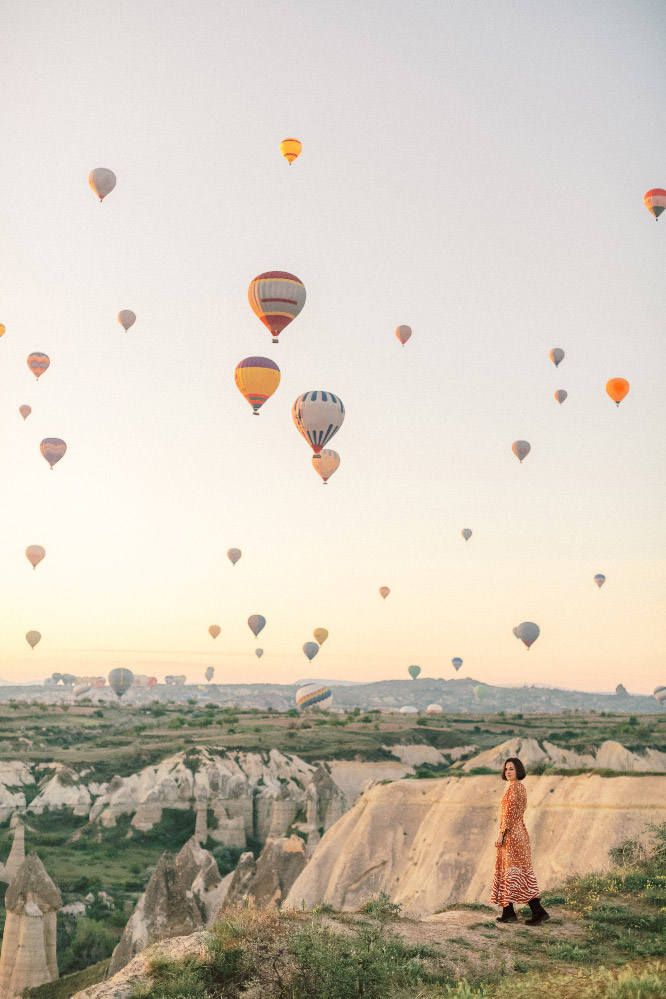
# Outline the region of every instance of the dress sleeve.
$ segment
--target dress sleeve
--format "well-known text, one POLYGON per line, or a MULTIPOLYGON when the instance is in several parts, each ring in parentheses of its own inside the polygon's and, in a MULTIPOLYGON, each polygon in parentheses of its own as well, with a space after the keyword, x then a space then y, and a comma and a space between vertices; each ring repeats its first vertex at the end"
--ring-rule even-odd
POLYGON ((506 807, 503 811, 501 826, 500 830, 501 834, 511 831, 512 826, 517 820, 521 818, 523 810, 521 807, 520 796, 515 785, 511 785, 507 795, 506 807))

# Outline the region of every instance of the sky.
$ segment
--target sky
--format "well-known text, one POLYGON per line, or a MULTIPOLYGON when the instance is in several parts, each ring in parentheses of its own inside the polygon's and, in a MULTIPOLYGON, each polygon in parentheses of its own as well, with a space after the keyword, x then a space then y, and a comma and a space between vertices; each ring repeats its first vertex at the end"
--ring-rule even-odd
POLYGON ((529 684, 648 693, 665 681, 665 567, 664 274, 666 219, 657 225, 642 203, 647 189, 666 186, 663 38, 666 12, 660 2, 478 2, 473 17, 467 0, 280 2, 9 2, 0 11, 3 57, 0 283, 0 433, 4 470, 0 523, 0 677, 30 682, 56 671, 97 676, 118 665, 159 677, 180 671, 197 683, 211 664, 218 682, 294 682, 307 675, 366 681, 404 677, 413 662, 428 676, 453 678, 452 657, 464 659, 459 674, 492 684, 529 684), (345 402, 346 420, 331 444, 342 463, 325 488, 312 467, 311 452, 291 421, 295 397, 313 388, 333 391, 345 402), (274 344, 246 300, 251 278, 273 268, 295 273, 308 290, 305 308, 274 344), (282 381, 257 420, 234 384, 235 364, 253 354, 278 362, 282 381), (89 171, 103 165, 115 171, 118 186, 100 206, 87 182, 89 171), (38 450, 42 437, 63 437, 69 450, 52 472, 38 450), (539 623, 541 635, 529 653, 511 632, 522 620, 539 623), (626 377, 632 389, 618 409, 604 392, 609 378, 626 377), (331 634, 311 666, 301 650, 318 626, 331 634), (32 351, 48 353, 52 366, 37 383, 25 364, 32 351), (291 167, 279 153, 280 140, 299 137, 304 151, 291 167), (45 546, 47 556, 34 572, 23 553, 30 543, 45 546), (115 318, 122 308, 136 312, 136 325, 126 333, 115 318), (510 451, 517 438, 533 446, 522 466, 510 451), (245 623, 253 612, 267 617, 257 641, 245 623), (414 330, 404 348, 393 333, 400 323, 414 330), (547 355, 557 345, 567 354, 557 370, 547 355), (23 636, 33 628, 43 635, 33 652, 23 636), (225 556, 230 546, 244 553, 234 568, 225 556), (561 407, 552 394, 561 387, 570 394, 561 407))

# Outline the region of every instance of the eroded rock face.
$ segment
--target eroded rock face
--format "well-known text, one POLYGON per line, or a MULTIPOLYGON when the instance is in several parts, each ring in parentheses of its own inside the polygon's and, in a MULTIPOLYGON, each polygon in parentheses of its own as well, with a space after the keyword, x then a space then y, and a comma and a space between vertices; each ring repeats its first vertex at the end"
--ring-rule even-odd
POLYGON ((540 763, 571 769, 578 768, 596 768, 623 771, 666 773, 666 753, 653 749, 647 749, 641 754, 631 752, 619 743, 611 740, 603 741, 595 754, 580 754, 572 750, 559 747, 544 739, 541 747, 537 740, 529 738, 514 738, 492 749, 480 753, 463 763, 463 769, 467 771, 480 767, 501 771, 504 761, 510 757, 519 757, 528 769, 531 764, 540 763))
POLYGON ((292 886, 305 867, 307 862, 305 843, 298 835, 268 840, 256 861, 251 853, 243 854, 235 871, 225 899, 226 904, 248 904, 263 908, 270 908, 280 905, 287 896, 292 886))
POLYGON ((56 915, 62 904, 60 892, 51 879, 36 854, 30 854, 20 866, 5 895, 7 914, 0 958, 0 996, 5 999, 18 995, 24 988, 37 986, 58 979, 58 970, 56 956, 56 915))
POLYGON ((28 807, 27 811, 38 815, 47 810, 56 810, 64 807, 72 809, 74 815, 81 816, 87 815, 90 809, 92 798, 88 789, 80 780, 78 774, 68 768, 61 767, 42 787, 38 796, 34 798, 28 807))

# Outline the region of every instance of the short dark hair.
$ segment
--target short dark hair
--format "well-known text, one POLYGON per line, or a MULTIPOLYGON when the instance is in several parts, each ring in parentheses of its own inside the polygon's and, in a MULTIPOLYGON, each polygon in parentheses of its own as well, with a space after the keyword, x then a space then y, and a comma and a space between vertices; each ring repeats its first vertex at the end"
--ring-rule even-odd
POLYGON ((507 763, 513 763, 515 767, 518 781, 526 777, 526 771, 524 766, 520 759, 513 757, 507 759, 504 764, 502 772, 502 779, 507 780, 505 773, 507 763))

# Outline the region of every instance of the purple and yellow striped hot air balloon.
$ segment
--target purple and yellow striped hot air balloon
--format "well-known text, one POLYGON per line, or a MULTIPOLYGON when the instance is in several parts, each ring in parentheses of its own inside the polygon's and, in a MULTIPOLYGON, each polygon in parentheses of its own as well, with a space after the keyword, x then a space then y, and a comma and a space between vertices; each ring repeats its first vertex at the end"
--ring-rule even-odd
POLYGON ((276 390, 280 381, 280 370, 276 363, 267 358, 254 356, 246 358, 237 365, 235 371, 235 381, 239 390, 253 408, 253 415, 259 415, 259 409, 276 390))
POLYGON ((28 366, 37 379, 47 370, 50 364, 50 359, 46 354, 39 352, 33 352, 28 356, 27 361, 28 366))
POLYGON ((46 438, 41 441, 40 446, 41 453, 48 462, 52 471, 54 466, 64 455, 67 449, 67 445, 63 440, 56 438, 46 438))
POLYGON ((287 272, 279 271, 269 271, 258 275, 250 284, 248 291, 248 299, 253 310, 261 321, 273 335, 273 343, 278 343, 278 335, 291 321, 297 317, 305 304, 306 294, 305 287, 298 277, 287 272))
POLYGON ((330 688, 326 685, 321 683, 311 682, 299 688, 296 694, 296 701, 298 709, 302 711, 315 709, 321 711, 330 709, 332 704, 333 698, 330 688))

